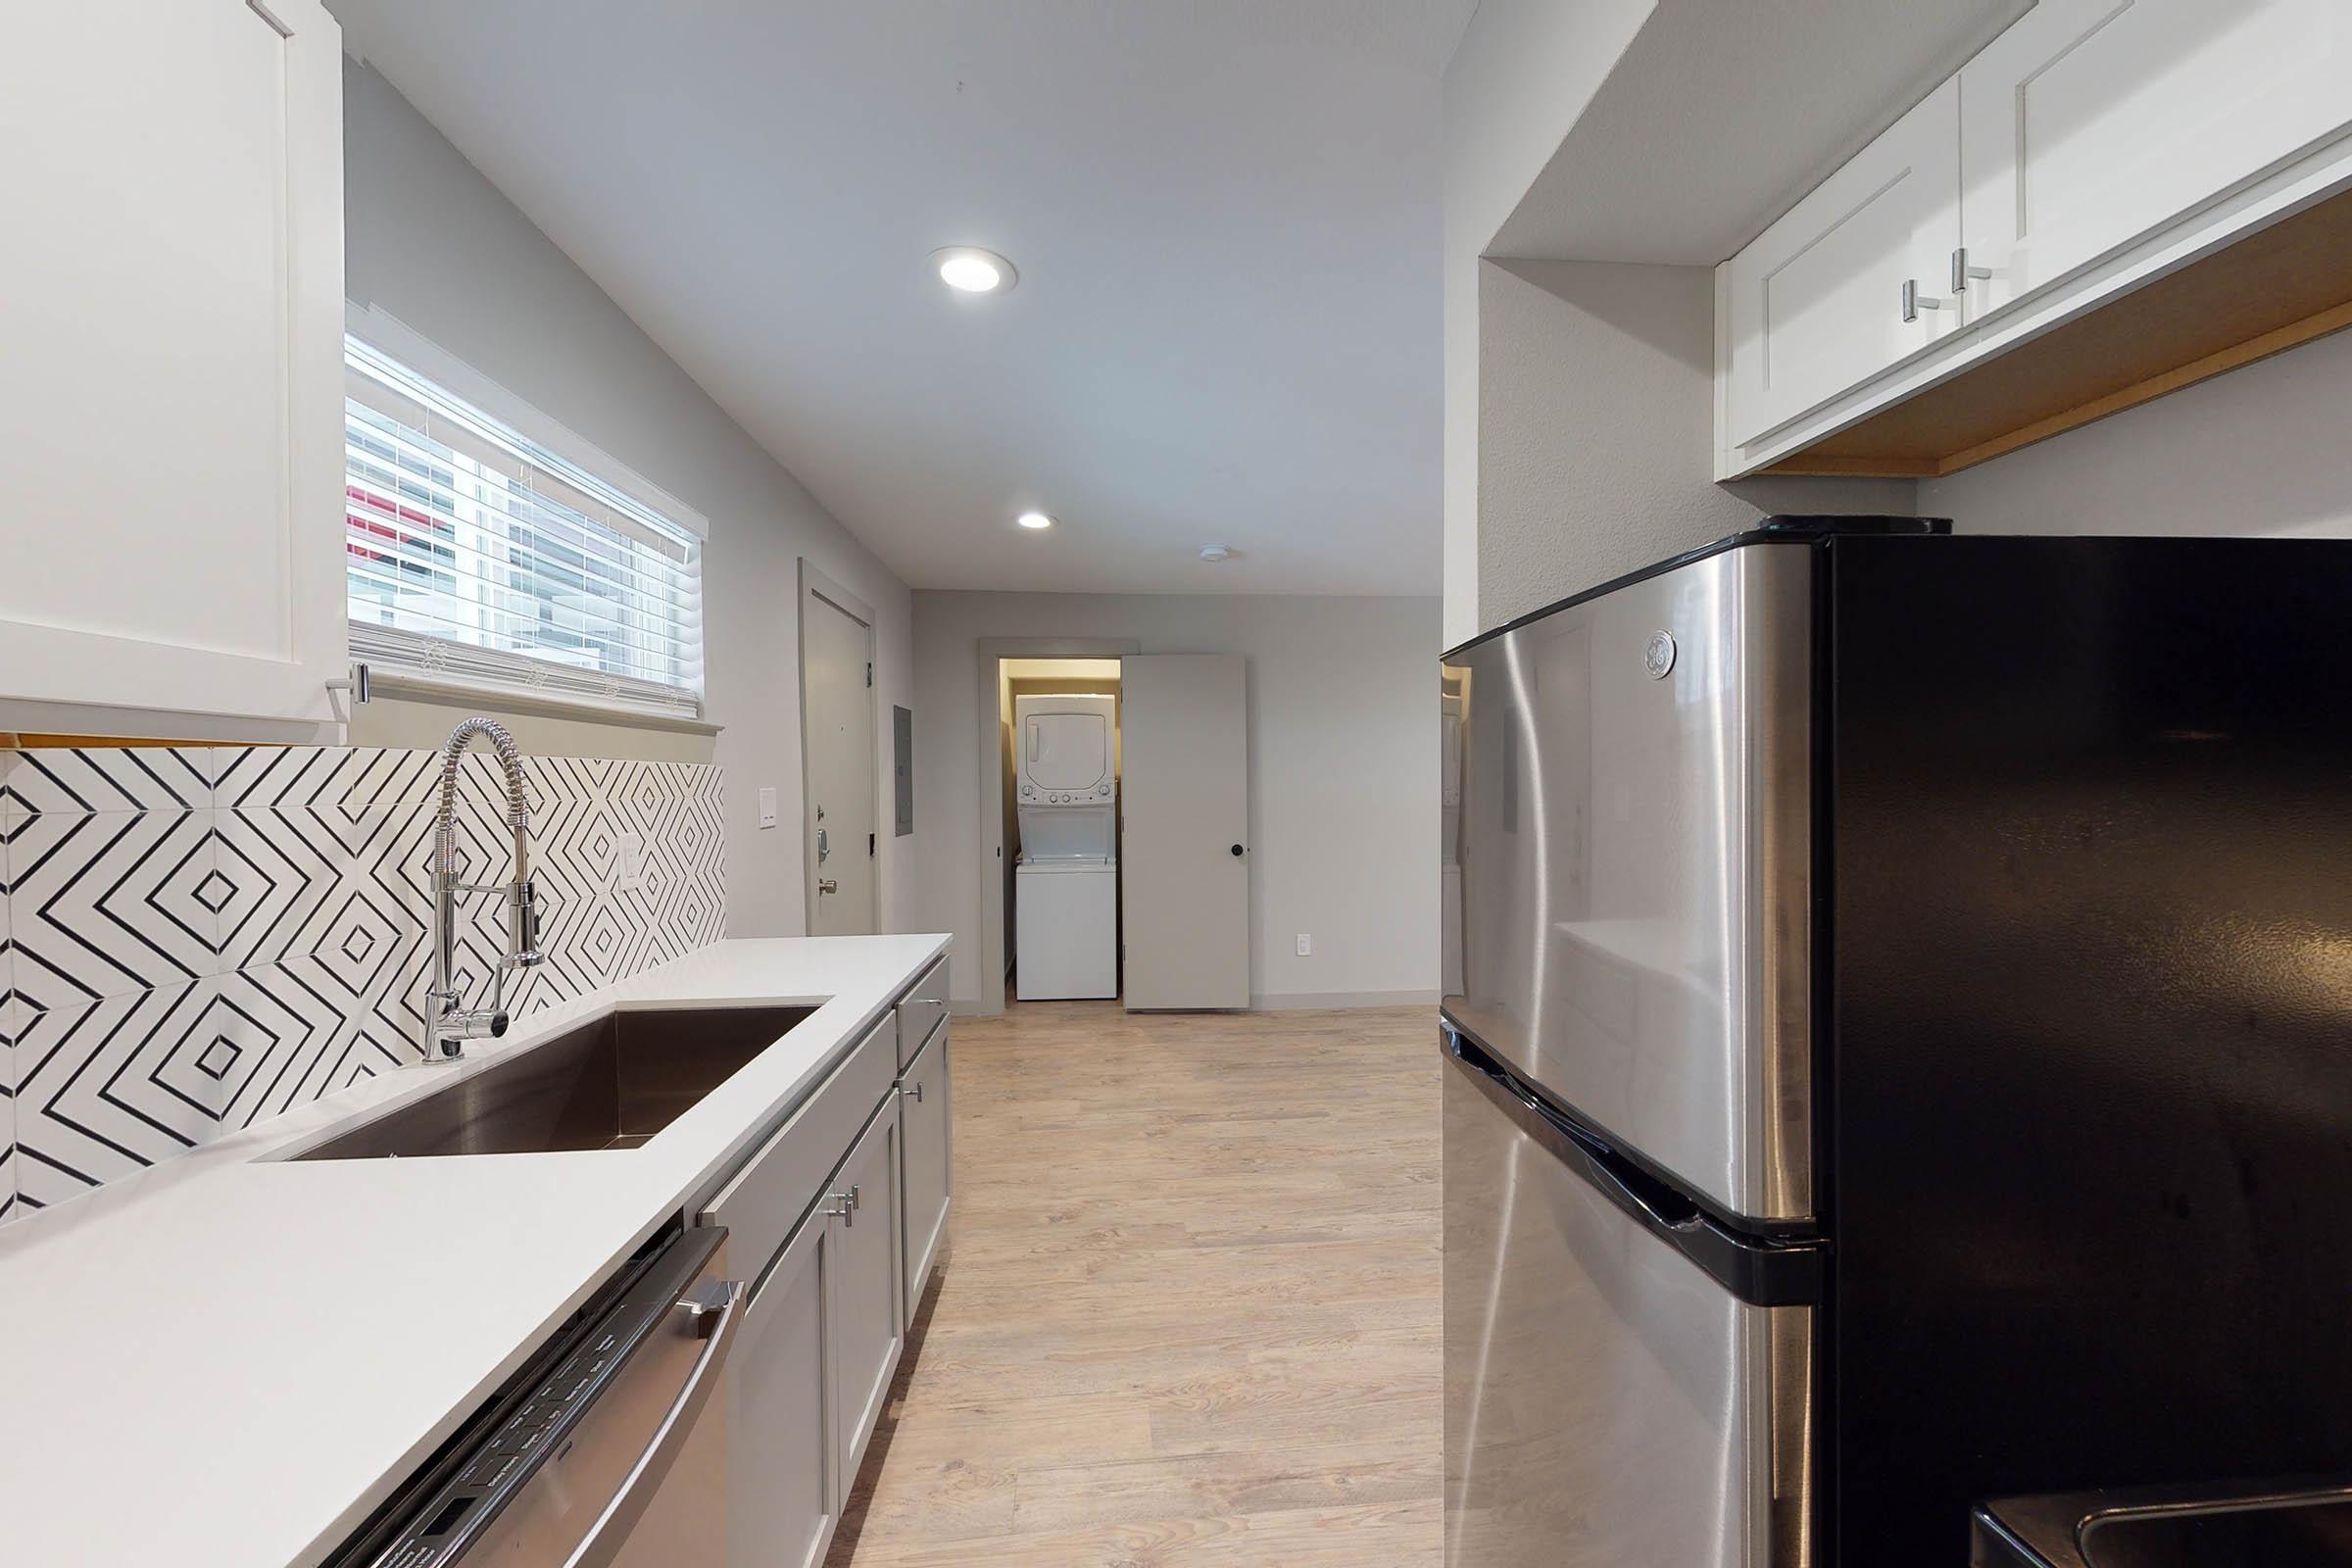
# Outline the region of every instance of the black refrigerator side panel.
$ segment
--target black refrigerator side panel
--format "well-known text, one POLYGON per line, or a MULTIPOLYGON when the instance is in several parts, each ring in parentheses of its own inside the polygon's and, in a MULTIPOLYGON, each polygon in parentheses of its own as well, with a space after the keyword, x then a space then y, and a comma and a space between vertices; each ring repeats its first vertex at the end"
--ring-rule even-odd
POLYGON ((1832 1019, 1836 1560, 1847 1566, 1966 1561, 1969 1502, 2005 1494, 2352 1468, 2352 542, 1964 537, 1832 544, 1832 1019))

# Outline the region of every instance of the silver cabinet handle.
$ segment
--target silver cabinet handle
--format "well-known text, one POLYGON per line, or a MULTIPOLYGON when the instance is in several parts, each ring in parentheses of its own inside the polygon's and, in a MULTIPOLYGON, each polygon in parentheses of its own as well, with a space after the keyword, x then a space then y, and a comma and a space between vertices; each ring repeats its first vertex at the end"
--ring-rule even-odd
POLYGON ((1933 311, 1942 309, 1951 302, 1935 297, 1925 296, 1920 293, 1917 279, 1905 279, 1901 289, 1902 320, 1907 323, 1916 322, 1922 311, 1933 311))
POLYGON ((923 1087, 919 1081, 909 1086, 908 1092, 912 1100, 919 1103, 923 1101, 923 1087))
POLYGON ((854 1184, 850 1190, 849 1199, 849 1207, 852 1213, 861 1206, 861 1198, 859 1186, 854 1184))
POLYGON ((828 1194, 831 1205, 825 1211, 827 1217, 842 1219, 845 1225, 854 1225, 855 1205, 849 1195, 838 1192, 828 1194))
POLYGON ((1971 266, 1968 259, 1969 255, 1968 249, 1964 246, 1955 249, 1952 254, 1952 290, 1956 296, 1965 297, 1971 280, 1988 280, 1995 276, 1994 269, 1971 266))

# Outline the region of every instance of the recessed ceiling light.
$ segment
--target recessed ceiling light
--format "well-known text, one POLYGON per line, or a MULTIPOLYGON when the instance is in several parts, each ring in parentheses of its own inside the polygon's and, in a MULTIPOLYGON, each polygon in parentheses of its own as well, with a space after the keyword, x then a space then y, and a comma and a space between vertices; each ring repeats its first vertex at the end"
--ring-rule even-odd
POLYGON ((1017 281, 1017 272, 1010 262, 1001 255, 981 248, 958 246, 934 251, 930 259, 941 280, 960 292, 984 294, 1008 291, 1017 281))
POLYGON ((1029 511, 1021 514, 1016 519, 1018 525, 1025 529, 1040 530, 1049 528, 1054 524, 1054 518, 1039 511, 1029 511))
POLYGON ((1229 559, 1233 553, 1229 547, 1221 544, 1210 544, 1200 547, 1199 554, 1202 561, 1210 563, 1221 563, 1229 559))

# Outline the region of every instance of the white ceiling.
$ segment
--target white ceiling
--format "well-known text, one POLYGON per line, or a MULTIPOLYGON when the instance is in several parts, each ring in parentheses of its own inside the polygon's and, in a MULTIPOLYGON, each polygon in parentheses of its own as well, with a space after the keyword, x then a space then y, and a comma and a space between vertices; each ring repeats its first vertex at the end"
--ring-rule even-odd
POLYGON ((1512 258, 1713 265, 1729 257, 2033 5, 2035 0, 1661 0, 1567 137, 1492 243, 1490 254, 1512 258))
POLYGON ((1439 81, 1476 0, 811 0, 658 5, 615 0, 332 0, 350 41, 827 507, 913 586, 1102 591, 1435 593, 1440 552, 1439 81), (924 267, 927 253, 949 243, 990 246, 1015 261, 1019 287, 993 300, 953 297, 924 267), (1039 535, 1011 523, 1029 506, 1061 519, 1039 535), (1221 566, 1197 559, 1209 541, 1234 547, 1221 566))

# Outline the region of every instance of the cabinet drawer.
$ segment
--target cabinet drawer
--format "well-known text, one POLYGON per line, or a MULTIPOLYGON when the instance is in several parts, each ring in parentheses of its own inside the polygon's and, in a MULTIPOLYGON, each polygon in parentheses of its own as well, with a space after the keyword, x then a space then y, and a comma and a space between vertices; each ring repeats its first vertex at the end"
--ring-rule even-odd
POLYGON ((898 1066, 906 1066, 923 1047, 936 1023, 947 1014, 949 1004, 949 956, 943 954, 918 977, 899 1004, 898 1066))
POLYGON ((891 1093, 896 1069, 896 1017, 887 1014, 860 1041, 844 1061, 702 1210, 701 1223, 728 1226, 731 1256, 745 1279, 758 1279, 813 1200, 821 1196, 824 1183, 882 1100, 891 1093))

